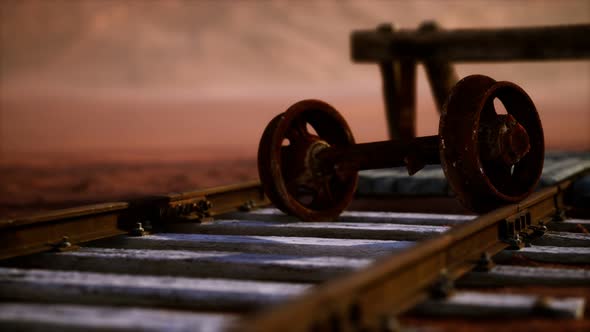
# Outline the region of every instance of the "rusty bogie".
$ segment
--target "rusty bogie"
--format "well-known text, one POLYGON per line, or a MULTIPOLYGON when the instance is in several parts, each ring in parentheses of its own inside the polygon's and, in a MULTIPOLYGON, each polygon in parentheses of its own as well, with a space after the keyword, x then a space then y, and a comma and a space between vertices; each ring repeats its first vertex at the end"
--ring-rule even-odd
POLYGON ((509 82, 498 82, 488 77, 480 75, 471 75, 458 82, 451 92, 443 109, 439 126, 441 163, 451 189, 456 193, 458 199, 468 208, 476 212, 486 212, 504 204, 518 202, 530 194, 538 182, 543 168, 544 152, 544 140, 541 122, 534 104, 528 95, 518 86, 509 82), (497 114, 493 102, 496 97, 505 105, 507 115, 497 114))
POLYGON ((354 145, 354 139, 351 131, 343 117, 331 106, 319 100, 304 100, 293 105, 285 112, 274 118, 266 128, 260 142, 258 154, 258 169, 263 188, 276 207, 303 220, 310 221, 328 220, 338 216, 349 204, 352 199, 358 179, 358 172, 346 173, 344 176, 336 171, 335 167, 327 168, 316 157, 324 148, 354 145))
POLYGON ((542 171, 544 155, 544 139, 540 119, 532 100, 519 86, 509 82, 498 82, 486 76, 472 75, 460 80, 451 91, 442 111, 438 136, 430 136, 401 141, 389 141, 355 144, 351 131, 343 117, 331 106, 319 100, 305 100, 297 103, 271 121, 265 130, 260 143, 258 155, 259 174, 266 194, 279 209, 307 221, 327 220, 337 217, 352 200, 360 169, 406 166, 411 175, 426 164, 441 163, 450 186, 464 206, 475 212, 486 212, 505 204, 518 202, 530 194, 538 182, 542 171), (499 114, 493 105, 496 98, 504 104, 508 114, 499 114))

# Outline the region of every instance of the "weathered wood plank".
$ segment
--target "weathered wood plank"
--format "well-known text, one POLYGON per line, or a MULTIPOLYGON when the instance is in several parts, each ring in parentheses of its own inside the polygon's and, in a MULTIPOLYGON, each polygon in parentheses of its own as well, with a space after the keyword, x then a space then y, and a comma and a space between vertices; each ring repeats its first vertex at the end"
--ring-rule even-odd
POLYGON ((549 263, 568 264, 590 264, 590 248, 586 247, 564 247, 542 246, 532 246, 530 247, 526 247, 520 250, 504 250, 497 254, 494 258, 495 261, 500 263, 508 261, 514 256, 517 256, 537 261, 549 263))
POLYGON ((241 252, 307 256, 320 256, 365 257, 375 257, 390 254, 412 246, 416 242, 403 241, 366 240, 358 239, 337 239, 302 237, 257 236, 219 235, 164 233, 139 237, 133 237, 123 236, 95 242, 92 246, 137 249, 173 249, 207 251, 237 251, 241 252))
POLYGON ((429 165, 413 176, 409 176, 406 168, 399 167, 384 169, 360 171, 359 175, 359 179, 357 191, 359 195, 389 195, 393 194, 406 195, 449 195, 449 188, 442 169, 439 165, 429 165))
POLYGON ((171 224, 166 227, 165 231, 175 233, 192 233, 226 235, 250 235, 273 236, 290 236, 357 239, 400 240, 409 241, 421 240, 435 236, 449 229, 449 227, 441 226, 415 225, 405 225, 382 223, 331 222, 281 222, 283 223, 245 220, 219 220, 214 222, 201 224, 183 223, 171 224))
POLYGON ((551 268, 523 266, 497 265, 487 272, 481 272, 473 271, 467 274, 457 281, 458 287, 494 287, 534 285, 567 287, 590 286, 590 270, 580 269, 551 268))
MULTIPOLYGON (((368 195, 372 196, 377 195, 430 195, 449 196, 450 192, 447 181, 440 166, 430 165, 419 172, 412 176, 409 176, 406 169, 402 167, 384 169, 366 170, 359 173, 358 192, 359 195, 368 195)), ((540 188, 551 186, 572 176, 583 172, 590 169, 590 154, 586 153, 574 154, 557 154, 547 153, 545 160, 542 174, 539 184, 540 188)))
POLYGON ((579 174, 589 169, 590 169, 590 154, 584 154, 586 155, 561 157, 552 158, 550 157, 545 159, 543 170, 539 185, 543 187, 553 185, 570 177, 575 174, 579 174))
MULTIPOLYGON (((367 211, 344 211, 339 217, 335 219, 335 222, 362 223, 385 223, 396 224, 419 225, 444 226, 450 226, 464 223, 474 219, 476 216, 470 215, 448 214, 418 213, 367 211)), ((295 222, 300 221, 296 218, 285 214, 280 210, 272 208, 266 208, 247 212, 239 212, 227 214, 221 217, 225 219, 252 220, 278 222, 295 222)))
POLYGON ((339 221, 361 222, 364 220, 375 223, 380 222, 402 224, 421 225, 444 226, 450 226, 462 224, 471 221, 477 217, 473 215, 449 214, 421 213, 389 212, 346 211, 339 217, 339 221))
POLYGON ((4 262, 16 267, 120 273, 151 275, 164 275, 194 277, 221 278, 309 282, 321 282, 367 266, 374 260, 362 258, 290 256, 286 255, 257 254, 234 252, 216 252, 210 251, 200 252, 181 250, 113 249, 109 248, 81 248, 80 250, 60 253, 45 253, 21 258, 12 262, 4 262))
POLYGON ((171 276, 151 276, 141 275, 137 276, 118 274, 69 271, 55 271, 31 269, 0 268, 0 299, 5 300, 29 301, 33 299, 39 302, 102 305, 152 306, 204 310, 229 311, 248 311, 282 302, 291 297, 302 294, 310 288, 309 284, 295 283, 248 281, 243 280, 191 278, 171 276))
POLYGON ((237 320, 237 316, 230 314, 195 313, 167 310, 136 308, 62 305, 55 304, 50 306, 45 304, 21 303, 0 303, 0 329, 4 331, 54 331, 58 332, 71 331, 154 331, 187 332, 191 331, 206 332, 212 332, 225 331, 231 324, 237 320))
POLYGON ((472 292, 458 292, 446 299, 438 300, 428 300, 416 307, 413 312, 421 315, 438 316, 485 317, 497 317, 501 318, 531 316, 574 318, 582 318, 584 310, 585 302, 584 298, 565 298, 561 299, 545 298, 534 295, 504 294, 496 294, 472 292))
POLYGON ((579 233, 561 232, 547 232, 545 235, 539 238, 532 241, 532 244, 538 246, 570 247, 590 247, 590 234, 579 233))

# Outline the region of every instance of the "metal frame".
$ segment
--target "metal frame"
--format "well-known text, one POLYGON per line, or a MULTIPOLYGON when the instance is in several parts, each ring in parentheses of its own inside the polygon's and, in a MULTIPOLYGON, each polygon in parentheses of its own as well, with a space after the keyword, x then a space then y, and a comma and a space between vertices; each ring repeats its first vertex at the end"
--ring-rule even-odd
POLYGON ((416 65, 420 62, 424 65, 437 107, 440 112, 451 89, 459 79, 452 63, 457 62, 480 62, 550 60, 577 60, 590 58, 590 24, 538 27, 490 29, 467 29, 443 30, 434 22, 425 22, 416 30, 396 30, 390 25, 381 25, 375 30, 366 30, 354 31, 351 36, 351 51, 353 62, 378 63, 381 73, 386 116, 390 138, 406 140, 415 136, 416 65))

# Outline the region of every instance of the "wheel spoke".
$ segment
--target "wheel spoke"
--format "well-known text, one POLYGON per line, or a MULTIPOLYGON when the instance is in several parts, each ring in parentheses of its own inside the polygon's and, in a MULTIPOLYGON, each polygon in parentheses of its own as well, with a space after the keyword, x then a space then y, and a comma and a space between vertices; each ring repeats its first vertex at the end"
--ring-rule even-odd
MULTIPOLYGON (((507 165, 501 162, 490 161, 485 164, 484 168, 487 176, 491 181, 494 186, 501 191, 505 191, 509 187, 512 185, 513 181, 512 169, 512 165, 507 165)), ((513 166, 516 167, 516 165, 513 166)))
POLYGON ((327 206, 331 206, 334 201, 334 198, 330 184, 330 179, 323 179, 323 181, 318 184, 318 188, 312 202, 313 206, 323 207, 327 206))
POLYGON ((291 142, 291 144, 298 145, 305 142, 309 141, 311 136, 307 131, 306 125, 307 125, 306 121, 302 119, 296 119, 291 126, 287 132, 286 136, 291 142))
POLYGON ((281 147, 281 169, 283 177, 286 182, 295 181, 300 184, 304 184, 307 180, 305 179, 306 169, 303 158, 298 153, 298 147, 292 145, 281 147))

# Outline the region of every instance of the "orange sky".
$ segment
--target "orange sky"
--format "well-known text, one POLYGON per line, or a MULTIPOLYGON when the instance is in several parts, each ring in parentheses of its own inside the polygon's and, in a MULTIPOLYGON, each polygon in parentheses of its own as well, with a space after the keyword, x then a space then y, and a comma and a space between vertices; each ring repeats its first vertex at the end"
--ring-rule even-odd
MULTIPOLYGON (((20 151, 107 151, 184 149, 194 147, 239 147, 242 154, 254 156, 259 137, 268 120, 299 99, 316 98, 327 100, 343 113, 360 142, 387 138, 377 66, 350 63, 349 54, 349 33, 354 29, 367 29, 383 22, 393 22, 400 28, 415 28, 422 20, 435 19, 445 28, 521 26, 575 23, 590 23, 590 1, 349 1, 290 2, 180 1, 1 1, 0 6, 1 41, 0 76, 0 147, 5 159, 20 151)), ((530 94, 540 110, 549 148, 569 148, 590 150, 590 61, 458 65, 459 76, 480 73, 519 84, 530 94)), ((420 68, 418 82, 418 134, 435 134, 438 120, 424 75, 420 68)))

